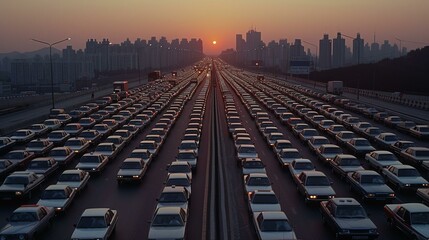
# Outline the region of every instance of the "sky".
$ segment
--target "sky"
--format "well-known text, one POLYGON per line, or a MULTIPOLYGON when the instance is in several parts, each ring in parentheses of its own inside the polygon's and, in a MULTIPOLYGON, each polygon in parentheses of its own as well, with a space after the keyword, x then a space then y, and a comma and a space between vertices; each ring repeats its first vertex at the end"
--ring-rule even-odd
MULTIPOLYGON (((128 38, 132 41, 138 38, 145 39, 164 36, 170 41, 175 38, 202 38, 204 45, 204 52, 211 55, 218 54, 227 48, 235 48, 235 35, 239 33, 244 34, 252 28, 262 32, 262 40, 267 43, 272 40, 287 39, 291 42, 298 38, 316 45, 326 32, 333 39, 338 31, 354 37, 358 31, 365 40, 372 42, 375 33, 377 43, 388 40, 399 45, 397 38, 402 39, 402 46, 412 49, 426 45, 411 42, 429 43, 429 0, 215 0, 62 0, 0 0, 0 52, 23 51, 34 51, 44 46, 29 40, 33 38, 48 42, 54 42, 69 37, 73 38, 69 42, 60 44, 56 48, 63 48, 67 45, 72 45, 76 49, 84 48, 86 40, 92 38, 99 40, 107 38, 114 43, 119 43, 128 38), (216 45, 211 43, 217 41, 216 45)), ((346 38, 346 44, 351 46, 351 40, 346 38)), ((312 45, 305 46, 314 52, 312 45)))

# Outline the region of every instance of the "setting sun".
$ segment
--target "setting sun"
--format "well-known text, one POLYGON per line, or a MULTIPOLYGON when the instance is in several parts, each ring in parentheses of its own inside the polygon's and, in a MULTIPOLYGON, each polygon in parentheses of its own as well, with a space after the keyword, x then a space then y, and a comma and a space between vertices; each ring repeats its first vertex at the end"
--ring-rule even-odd
POLYGON ((214 44, 212 45, 216 45, 217 43, 218 42, 214 40, 212 43, 214 44))

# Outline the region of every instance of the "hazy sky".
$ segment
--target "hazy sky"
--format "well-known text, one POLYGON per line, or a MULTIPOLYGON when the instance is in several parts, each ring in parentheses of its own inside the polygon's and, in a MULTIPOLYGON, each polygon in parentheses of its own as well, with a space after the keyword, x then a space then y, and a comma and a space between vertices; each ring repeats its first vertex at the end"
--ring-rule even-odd
MULTIPOLYGON (((235 48, 235 33, 245 34, 252 27, 262 32, 262 37, 265 42, 287 38, 291 43, 296 37, 317 44, 319 39, 327 32, 332 39, 338 31, 354 37, 358 31, 366 41, 372 41, 374 32, 379 42, 386 39, 399 44, 395 37, 410 41, 429 42, 429 0, 218 0, 214 1, 202 0, 86 0, 0 0, 0 52, 21 51, 30 51, 38 49, 43 46, 28 40, 32 38, 52 42, 71 37, 71 41, 57 47, 62 48, 69 44, 76 48, 84 48, 86 40, 90 38, 102 39, 107 38, 115 44, 129 38, 132 42, 137 38, 148 39, 152 36, 165 36, 169 41, 174 38, 202 38, 204 42, 204 52, 211 54, 217 53, 227 48, 235 48), (212 44, 213 39, 217 41, 217 45, 212 44)), ((411 49, 424 46, 420 44, 403 42, 403 46, 411 49)), ((347 45, 350 45, 350 39, 346 39, 347 45)), ((305 46, 313 51, 313 46, 305 46)))

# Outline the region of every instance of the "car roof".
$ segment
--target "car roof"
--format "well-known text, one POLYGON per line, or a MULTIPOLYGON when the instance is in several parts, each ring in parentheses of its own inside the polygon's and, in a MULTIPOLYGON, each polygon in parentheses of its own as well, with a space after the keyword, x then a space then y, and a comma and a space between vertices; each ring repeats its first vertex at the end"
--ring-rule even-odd
POLYGON ((319 171, 304 171, 305 175, 308 176, 323 176, 327 177, 326 176, 323 172, 319 171))
POLYGON ((162 207, 158 208, 157 212, 155 213, 158 214, 179 214, 181 209, 183 208, 179 207, 175 207, 169 206, 167 207, 162 207))
POLYGON ((127 158, 122 162, 137 162, 141 163, 141 159, 139 158, 127 158))
POLYGON ((413 166, 401 164, 396 164, 398 165, 390 165, 393 166, 398 169, 415 169, 413 166))
POLYGON ((68 169, 70 170, 66 170, 61 174, 81 174, 79 173, 84 172, 83 170, 73 169, 68 169))
POLYGON ((180 192, 184 192, 187 190, 182 186, 167 186, 163 189, 162 193, 180 192))
POLYGON ((91 208, 87 209, 84 209, 86 210, 82 213, 82 217, 89 216, 104 216, 109 209, 110 211, 110 208, 91 208))
POLYGON ((405 209, 411 213, 420 212, 429 212, 429 207, 421 203, 404 203, 399 205, 405 208, 405 209))
POLYGON ((52 184, 54 185, 50 185, 44 190, 63 190, 68 187, 68 185, 60 184, 52 184))
POLYGON ((334 198, 330 200, 335 203, 337 206, 340 205, 360 205, 360 203, 353 198, 334 198))
POLYGON ((281 211, 266 211, 261 213, 264 219, 286 219, 286 220, 288 219, 285 213, 281 211))
POLYGON ((355 159, 357 158, 353 155, 349 154, 337 154, 337 157, 342 158, 355 158, 355 159))
POLYGON ((40 208, 42 207, 38 205, 30 204, 32 205, 22 205, 13 211, 16 212, 35 212, 40 208))
POLYGON ((359 173, 361 175, 380 175, 380 174, 373 170, 359 170, 355 172, 359 173))

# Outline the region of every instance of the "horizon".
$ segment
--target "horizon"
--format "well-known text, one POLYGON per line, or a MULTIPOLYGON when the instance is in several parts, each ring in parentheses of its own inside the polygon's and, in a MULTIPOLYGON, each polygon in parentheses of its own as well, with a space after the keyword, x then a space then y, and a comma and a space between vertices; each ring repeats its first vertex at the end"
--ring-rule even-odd
MULTIPOLYGON (((392 44, 400 45, 397 38, 402 40, 402 45, 409 50, 421 47, 429 42, 429 32, 423 31, 429 19, 425 11, 429 8, 429 1, 417 0, 411 4, 407 1, 392 0, 345 2, 341 0, 307 1, 292 0, 288 1, 273 0, 268 4, 264 2, 238 0, 233 2, 222 0, 214 2, 203 2, 192 0, 181 1, 179 5, 176 1, 158 1, 147 3, 135 0, 123 2, 101 0, 64 2, 56 5, 48 0, 42 0, 35 4, 28 0, 18 1, 6 0, 0 10, 1 18, 0 25, 3 30, 3 41, 0 47, 0 52, 4 53, 16 51, 22 52, 33 51, 40 46, 28 39, 35 38, 50 42, 70 36, 72 41, 55 47, 62 48, 67 45, 72 45, 76 49, 84 49, 86 40, 108 38, 113 43, 118 43, 126 39, 148 39, 152 36, 164 36, 170 41, 175 38, 202 38, 204 45, 204 53, 208 55, 218 55, 221 51, 231 48, 235 49, 235 34, 244 34, 252 28, 262 32, 262 40, 266 43, 273 40, 287 39, 289 43, 299 38, 316 44, 327 32, 332 40, 338 31, 354 37, 359 32, 366 42, 373 42, 374 33, 378 43, 388 40, 392 44), (14 19, 12 28, 10 19, 14 19), (80 13, 77 21, 76 12, 80 13), (211 43, 217 40, 217 44, 211 43)), ((351 39, 346 39, 346 44, 350 46, 351 39)), ((312 50, 311 46, 305 46, 312 50)))

